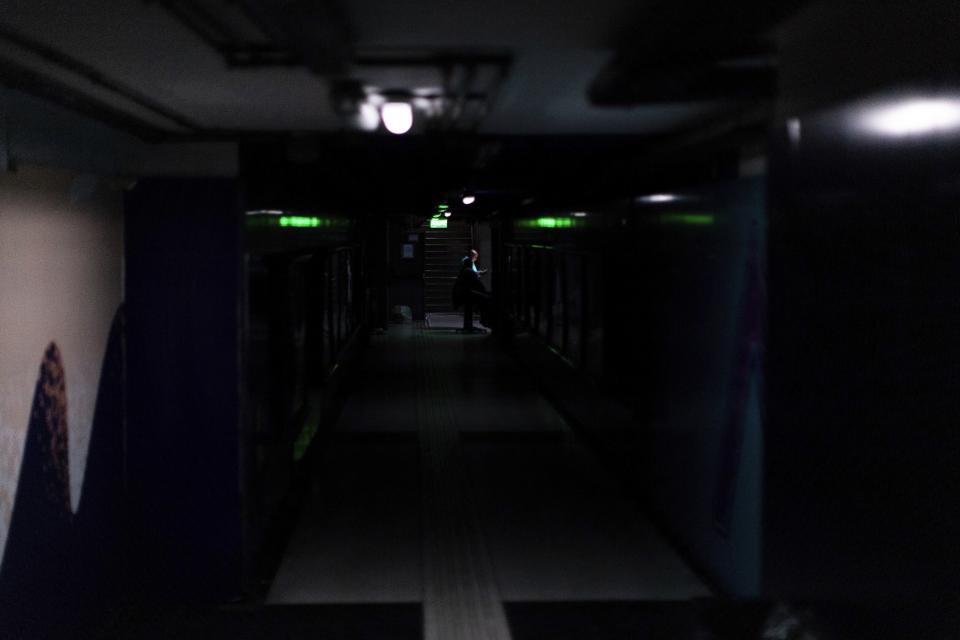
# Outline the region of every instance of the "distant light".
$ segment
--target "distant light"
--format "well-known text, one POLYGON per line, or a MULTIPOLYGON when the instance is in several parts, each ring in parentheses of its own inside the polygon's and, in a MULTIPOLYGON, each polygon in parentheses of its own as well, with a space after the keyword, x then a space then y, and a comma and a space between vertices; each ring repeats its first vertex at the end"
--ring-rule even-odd
POLYGON ((800 145, 802 134, 802 128, 801 121, 797 118, 791 118, 786 122, 788 137, 792 145, 796 147, 800 145))
POLYGON ((397 135, 401 135, 406 133, 412 128, 413 122, 413 114, 412 105, 404 102, 387 102, 381 108, 381 115, 384 126, 390 132, 397 135))
POLYGON ((960 99, 939 98, 941 99, 910 99, 891 105, 869 109, 862 117, 862 126, 874 133, 886 136, 899 137, 934 134, 960 129, 960 99))
POLYGON ((449 205, 445 204, 439 204, 437 208, 441 211, 449 209, 449 205))
POLYGON ((430 228, 435 229, 446 229, 448 225, 448 221, 444 218, 435 218, 430 220, 430 228))
POLYGON ((662 214, 658 217, 662 223, 701 226, 713 225, 715 221, 714 215, 710 214, 684 213, 671 213, 667 214, 662 214))
POLYGON ((362 130, 369 131, 374 131, 379 127, 381 119, 380 114, 376 106, 368 102, 365 102, 360 105, 357 119, 358 125, 362 130))
POLYGON ((284 214, 284 212, 280 210, 253 210, 245 212, 247 216, 263 215, 267 215, 280 216, 284 214))
POLYGON ((450 211, 445 211, 444 214, 445 217, 449 218, 452 214, 452 212, 450 211))
POLYGON ((476 197, 473 195, 465 195, 462 199, 462 203, 465 205, 469 205, 474 203, 476 201, 476 197))
POLYGON ((573 217, 580 218, 587 217, 587 213, 585 212, 573 212, 572 215, 573 217))
POLYGON ((654 194, 637 198, 637 202, 652 203, 664 203, 677 201, 681 199, 679 195, 662 193, 663 194, 654 194))

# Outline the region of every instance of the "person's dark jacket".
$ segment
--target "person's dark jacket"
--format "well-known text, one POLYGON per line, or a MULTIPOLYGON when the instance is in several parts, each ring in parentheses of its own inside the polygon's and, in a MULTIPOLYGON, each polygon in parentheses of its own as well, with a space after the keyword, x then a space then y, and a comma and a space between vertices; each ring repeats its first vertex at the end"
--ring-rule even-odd
POLYGON ((486 288, 480 280, 479 274, 472 270, 472 265, 469 261, 465 261, 455 281, 452 293, 453 305, 455 309, 459 309, 467 300, 467 296, 479 294, 483 297, 487 296, 486 288))

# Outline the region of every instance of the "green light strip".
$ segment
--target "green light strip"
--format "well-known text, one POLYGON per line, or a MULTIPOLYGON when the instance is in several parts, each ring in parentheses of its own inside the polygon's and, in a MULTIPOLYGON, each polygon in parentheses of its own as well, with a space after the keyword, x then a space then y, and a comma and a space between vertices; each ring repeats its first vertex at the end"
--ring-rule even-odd
POLYGON ((522 227, 533 228, 533 227, 554 229, 559 228, 572 228, 578 225, 572 218, 554 217, 541 217, 536 219, 520 220, 517 224, 522 227))
POLYGON ((303 228, 320 226, 320 219, 315 217, 297 216, 281 216, 279 223, 281 227, 294 227, 303 228))
POLYGON ((435 229, 446 229, 448 226, 448 221, 443 218, 438 218, 440 219, 435 218, 430 220, 430 228, 435 229))
POLYGON ((293 229, 347 229, 350 225, 350 220, 345 218, 292 215, 277 216, 261 214, 248 214, 247 222, 248 226, 259 226, 278 227, 293 229))
POLYGON ((713 225, 715 221, 715 216, 711 214, 679 213, 664 213, 659 216, 661 223, 670 224, 677 224, 699 226, 706 226, 713 225))

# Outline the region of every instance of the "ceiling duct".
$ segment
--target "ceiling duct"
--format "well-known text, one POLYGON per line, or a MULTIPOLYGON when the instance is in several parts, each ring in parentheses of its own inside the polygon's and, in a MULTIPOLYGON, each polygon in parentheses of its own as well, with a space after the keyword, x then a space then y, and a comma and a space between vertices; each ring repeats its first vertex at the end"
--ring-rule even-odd
POLYGON ((674 60, 652 60, 643 62, 617 57, 599 72, 589 87, 589 98, 593 104, 601 106, 628 106, 640 104, 670 103, 700 101, 756 100, 773 97, 777 88, 777 60, 769 53, 765 52, 744 56, 722 57, 718 55, 681 62, 674 60))
POLYGON ((704 1, 689 3, 662 1, 642 8, 615 39, 617 43, 614 59, 600 71, 588 89, 588 96, 593 105, 619 107, 641 104, 701 101, 755 100, 773 97, 777 88, 777 55, 769 36, 771 29, 803 4, 803 0, 775 3, 752 0, 733 4, 704 1))
POLYGON ((241 4, 252 18, 274 42, 279 47, 295 54, 313 71, 322 75, 332 76, 344 74, 349 68, 353 58, 355 36, 341 7, 333 0, 288 0, 280 3, 275 0, 243 0, 241 4))

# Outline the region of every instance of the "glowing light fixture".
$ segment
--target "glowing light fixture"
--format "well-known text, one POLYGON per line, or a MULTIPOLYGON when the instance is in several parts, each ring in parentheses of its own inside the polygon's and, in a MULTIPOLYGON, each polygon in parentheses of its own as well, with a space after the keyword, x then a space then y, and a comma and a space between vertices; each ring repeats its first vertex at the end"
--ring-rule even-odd
POLYGON ((434 218, 430 220, 430 229, 445 229, 448 227, 448 223, 447 219, 443 218, 434 218))
POLYGON ((280 218, 279 223, 281 227, 296 227, 301 228, 320 227, 320 219, 315 217, 297 216, 284 216, 280 218))
POLYGON ((401 135, 406 133, 412 128, 413 122, 413 112, 411 104, 404 102, 387 102, 381 108, 380 114, 385 128, 390 132, 397 135, 401 135))
POLYGON ((518 226, 531 228, 535 227, 540 228, 554 229, 559 228, 570 228, 575 226, 575 221, 569 218, 541 217, 542 218, 522 220, 518 221, 518 226))
POLYGON ((444 216, 448 218, 452 215, 452 212, 448 210, 444 212, 444 216))
POLYGON ((248 217, 246 223, 247 227, 280 227, 286 229, 344 229, 350 227, 350 220, 338 217, 294 215, 289 215, 282 212, 266 211, 258 211, 256 212, 247 212, 248 217))
POLYGON ((573 211, 572 216, 576 218, 582 218, 587 217, 587 213, 585 212, 574 212, 573 211))
POLYGON ((802 135, 802 124, 799 118, 792 118, 787 121, 787 131, 789 140, 794 147, 799 146, 802 135))
POLYGON ((379 126, 381 120, 379 111, 376 106, 368 102, 360 103, 357 115, 357 123, 360 128, 365 131, 375 131, 379 126))
POLYGON ((885 106, 873 108, 866 111, 862 118, 862 126, 873 133, 893 137, 925 135, 947 132, 960 129, 960 98, 944 98, 930 99, 916 98, 885 106))
POLYGON ((662 193, 664 194, 654 194, 637 198, 638 202, 649 203, 663 203, 674 202, 680 199, 679 195, 662 193))
POLYGON ((475 202, 477 198, 473 195, 464 195, 462 198, 462 203, 465 205, 469 205, 475 202))

